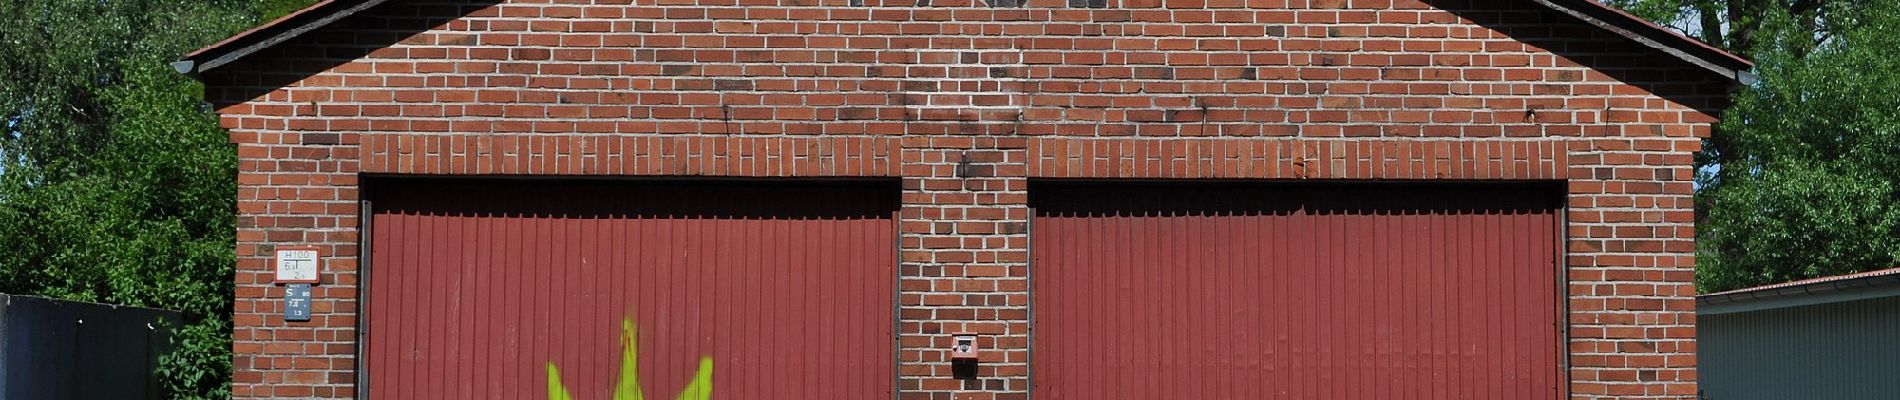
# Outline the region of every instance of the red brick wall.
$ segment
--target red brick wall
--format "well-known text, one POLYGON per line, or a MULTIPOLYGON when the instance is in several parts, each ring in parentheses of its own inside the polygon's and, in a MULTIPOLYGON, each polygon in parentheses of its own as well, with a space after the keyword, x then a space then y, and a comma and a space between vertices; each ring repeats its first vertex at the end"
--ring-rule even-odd
POLYGON ((234 388, 237 397, 353 397, 359 174, 452 174, 809 177, 902 177, 899 389, 904 399, 1027 398, 1027 181, 1036 178, 1148 178, 1565 180, 1569 187, 1568 240, 1570 391, 1576 398, 1691 398, 1694 392, 1692 156, 1722 103, 1723 81, 1690 65, 1524 1, 1110 0, 1101 9, 1073 8, 1064 0, 1032 0, 1014 9, 968 0, 570 0, 442 5, 432 0, 392 2, 204 76, 241 157, 234 388), (278 245, 318 245, 329 260, 310 323, 285 323, 280 319, 281 287, 269 283, 269 250, 278 245), (980 380, 956 381, 943 354, 951 331, 984 332, 986 353, 980 380))

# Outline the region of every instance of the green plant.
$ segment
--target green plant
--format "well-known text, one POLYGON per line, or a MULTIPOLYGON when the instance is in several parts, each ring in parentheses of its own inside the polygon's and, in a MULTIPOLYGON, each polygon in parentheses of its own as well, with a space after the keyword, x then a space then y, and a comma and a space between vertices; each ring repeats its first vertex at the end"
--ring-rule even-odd
MULTIPOLYGON (((620 369, 617 382, 613 391, 613 400, 643 400, 645 396, 638 379, 637 360, 638 336, 636 326, 629 320, 623 320, 621 340, 622 349, 620 369)), ((710 398, 712 391, 713 362, 710 357, 701 357, 698 367, 693 379, 675 399, 682 400, 705 400, 710 398)), ((547 364, 549 400, 573 400, 571 393, 561 381, 559 370, 551 360, 547 364)))
POLYGON ((1703 293, 1889 267, 1900 264, 1900 187, 1900 90, 1900 51, 1900 2, 1837 0, 1605 0, 1755 61, 1759 82, 1736 87, 1731 105, 1697 157, 1697 284, 1703 293))
POLYGON ((170 397, 183 399, 221 399, 230 397, 232 323, 237 156, 202 96, 203 86, 165 65, 182 54, 309 2, 302 0, 0 0, 0 58, 0 292, 177 310, 184 314, 183 326, 173 327, 172 353, 162 356, 157 374, 170 397))

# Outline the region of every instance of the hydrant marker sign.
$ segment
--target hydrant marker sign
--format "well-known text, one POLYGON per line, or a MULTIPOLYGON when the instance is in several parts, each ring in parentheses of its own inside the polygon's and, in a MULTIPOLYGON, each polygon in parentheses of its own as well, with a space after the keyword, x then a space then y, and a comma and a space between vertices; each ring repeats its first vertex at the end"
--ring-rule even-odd
POLYGON ((285 247, 276 249, 275 266, 275 283, 318 283, 319 267, 320 261, 317 249, 313 247, 285 247))

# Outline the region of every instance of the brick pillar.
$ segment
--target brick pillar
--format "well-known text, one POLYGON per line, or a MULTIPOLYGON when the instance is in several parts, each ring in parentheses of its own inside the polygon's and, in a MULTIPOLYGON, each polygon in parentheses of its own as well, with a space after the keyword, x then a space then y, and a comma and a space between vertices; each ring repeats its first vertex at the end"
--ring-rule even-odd
POLYGON ((1023 162, 1026 156, 1019 139, 955 137, 913 137, 904 139, 902 209, 900 213, 899 337, 900 341, 898 390, 902 399, 1025 399, 1028 391, 1028 207, 1023 162), (952 332, 976 333, 983 351, 974 378, 957 379, 947 355, 952 332))
POLYGON ((235 290, 233 316, 232 395, 242 398, 346 398, 355 396, 356 345, 358 306, 358 135, 315 132, 299 133, 257 128, 257 119, 246 121, 227 115, 221 122, 232 130, 231 139, 236 145, 241 167, 238 175, 235 290), (320 282, 312 287, 311 319, 300 323, 283 320, 285 286, 275 283, 272 262, 277 246, 316 246, 322 261, 320 282))
POLYGON ((1669 129, 1702 129, 1673 124, 1631 125, 1601 128, 1620 135, 1610 139, 1580 140, 1570 142, 1569 209, 1567 213, 1568 343, 1572 397, 1582 399, 1675 399, 1695 397, 1694 213, 1692 152, 1701 146, 1696 137, 1661 137, 1630 139, 1613 130, 1642 131, 1669 129))

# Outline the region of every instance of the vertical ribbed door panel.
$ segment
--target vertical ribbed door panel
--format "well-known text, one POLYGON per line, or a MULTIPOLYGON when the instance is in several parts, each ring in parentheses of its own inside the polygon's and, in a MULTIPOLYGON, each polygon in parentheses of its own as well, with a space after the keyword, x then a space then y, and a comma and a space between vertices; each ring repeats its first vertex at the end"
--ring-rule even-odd
POLYGON ((1032 372, 1037 399, 1555 399, 1562 392, 1558 253, 1560 196, 1549 186, 1244 184, 1102 184, 1042 183, 1031 186, 1033 327, 1032 372))
POLYGON ((394 181, 374 187, 364 358, 369 396, 379 399, 524 399, 548 397, 554 375, 576 400, 611 399, 626 360, 631 360, 646 398, 671 399, 688 390, 696 375, 711 372, 710 388, 717 398, 889 398, 894 374, 892 298, 894 291, 896 185, 861 183, 760 183, 461 181, 394 181))

